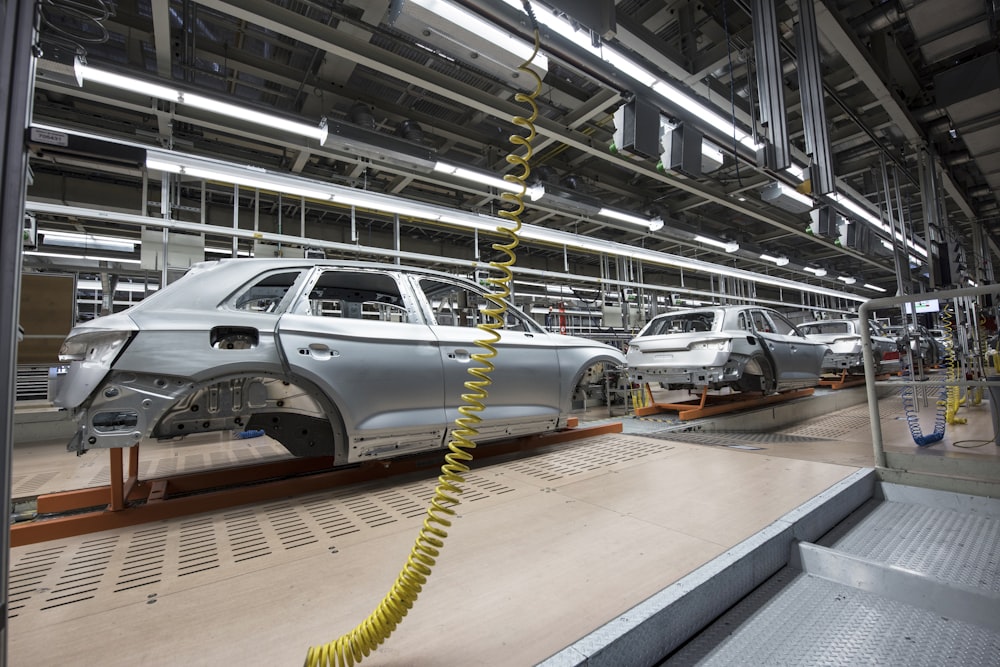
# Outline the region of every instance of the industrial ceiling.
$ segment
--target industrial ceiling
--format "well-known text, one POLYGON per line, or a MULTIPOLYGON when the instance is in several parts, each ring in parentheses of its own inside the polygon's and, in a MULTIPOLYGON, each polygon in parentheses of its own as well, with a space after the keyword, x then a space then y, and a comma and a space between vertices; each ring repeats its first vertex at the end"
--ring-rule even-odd
MULTIPOLYGON (((803 99, 803 7, 793 0, 727 0, 711 3, 659 0, 581 3, 532 1, 547 67, 541 82, 530 181, 546 194, 526 204, 525 224, 871 298, 901 288, 911 294, 958 281, 935 270, 939 256, 948 254, 970 280, 992 281, 1000 219, 1000 67, 996 4, 987 0, 902 2, 822 1, 812 5, 820 103, 803 99), (649 153, 645 122, 652 107, 656 147, 664 133, 711 142, 699 164, 649 153), (702 106, 669 98, 602 54, 617 54, 702 106), (761 149, 779 141, 781 128, 788 134, 789 169, 761 149), (777 35, 768 43, 751 18, 772 11, 777 35), (597 213, 602 206, 665 224, 647 226, 597 213), (834 179, 830 193, 816 187, 824 150, 834 179), (828 144, 814 145, 818 113, 828 144), (775 188, 792 189, 806 205, 784 198, 775 188), (845 235, 849 226, 870 231, 861 239, 845 235), (820 210, 834 223, 819 234, 820 210)), ((255 209, 254 230, 302 229, 319 240, 396 248, 472 260, 489 254, 488 242, 458 226, 401 215, 394 242, 394 217, 294 196, 258 194, 208 179, 176 178, 164 189, 135 152, 140 147, 173 151, 468 212, 494 215, 505 207, 494 189, 433 168, 437 162, 499 175, 517 172, 508 162, 515 115, 528 113, 516 97, 530 79, 494 56, 496 40, 462 38, 473 24, 426 17, 432 2, 396 1, 151 0, 88 5, 53 0, 42 11, 33 122, 126 143, 33 144, 31 201, 204 222, 233 219, 234 192, 242 209, 255 209), (238 105, 248 117, 233 118, 148 94, 63 75, 74 55, 89 68, 122 74, 238 105), (251 121, 255 110, 327 130, 324 143, 251 121)), ((523 265, 556 272, 605 275, 607 259, 569 244, 525 243, 523 265)), ((530 43, 533 25, 517 1, 456 0, 447 4, 530 43)), ((641 262, 643 283, 762 296, 758 291, 678 267, 641 262)), ((61 214, 39 211, 38 227, 137 236, 137 227, 111 217, 61 214)), ((27 263, 37 268, 66 261, 38 256, 27 263)), ((768 299, 791 299, 788 294, 764 284, 768 299)), ((208 242, 227 250, 229 241, 209 236, 208 242)))

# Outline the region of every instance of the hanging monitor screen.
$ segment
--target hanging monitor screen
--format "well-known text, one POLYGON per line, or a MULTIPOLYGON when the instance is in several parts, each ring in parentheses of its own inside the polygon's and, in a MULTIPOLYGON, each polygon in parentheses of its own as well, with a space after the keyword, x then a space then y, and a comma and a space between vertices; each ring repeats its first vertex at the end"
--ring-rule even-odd
POLYGON ((905 309, 908 314, 913 313, 919 314, 922 313, 939 312, 939 302, 936 298, 931 300, 919 301, 912 303, 905 303, 905 309))

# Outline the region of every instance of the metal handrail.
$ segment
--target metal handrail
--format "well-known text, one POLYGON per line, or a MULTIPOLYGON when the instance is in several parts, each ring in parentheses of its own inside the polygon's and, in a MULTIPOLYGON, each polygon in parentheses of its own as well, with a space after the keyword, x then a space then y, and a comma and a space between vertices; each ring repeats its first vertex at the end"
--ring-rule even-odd
MULTIPOLYGON (((876 467, 886 468, 886 461, 879 415, 875 376, 875 362, 871 342, 871 333, 868 326, 861 326, 861 331, 866 382, 866 391, 869 408, 874 453, 876 467)), ((1000 284, 973 287, 910 295, 871 299, 862 304, 859 309, 860 322, 867 322, 872 311, 883 308, 935 298, 941 300, 978 296, 985 294, 1000 294, 1000 284)), ((983 387, 1000 386, 1000 381, 983 381, 974 384, 983 387)), ((967 382, 955 382, 942 383, 948 386, 967 386, 967 382)), ((928 386, 925 382, 921 386, 928 386)))

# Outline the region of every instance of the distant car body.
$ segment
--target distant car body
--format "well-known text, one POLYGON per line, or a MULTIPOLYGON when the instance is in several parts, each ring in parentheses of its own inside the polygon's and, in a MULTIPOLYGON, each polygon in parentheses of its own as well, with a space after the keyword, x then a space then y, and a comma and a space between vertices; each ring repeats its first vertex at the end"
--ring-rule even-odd
MULTIPOLYGON (((471 356, 483 350, 473 342, 485 336, 475 325, 490 319, 483 312, 487 291, 476 283, 440 272, 386 264, 299 259, 233 259, 195 265, 185 276, 128 310, 79 325, 69 333, 60 356, 68 365, 50 370, 50 398, 55 405, 72 411, 79 427, 68 449, 130 447, 144 438, 166 439, 200 432, 263 430, 296 456, 334 456, 335 465, 444 447, 470 377, 467 368, 480 365, 471 356)), ((566 425, 579 384, 592 379, 595 367, 624 365, 623 354, 611 346, 580 338, 549 333, 511 305, 507 314, 476 442, 555 430, 566 425)))
POLYGON ((942 345, 937 341, 923 325, 915 324, 893 325, 886 328, 890 336, 895 338, 902 354, 906 356, 908 348, 915 362, 920 361, 926 366, 931 366, 939 364, 944 360, 945 352, 942 345))
POLYGON ((819 381, 827 345, 804 337, 789 320, 775 310, 765 307, 741 305, 683 310, 655 316, 631 342, 626 355, 630 377, 635 382, 656 382, 668 389, 719 389, 727 387, 744 392, 774 393, 815 386, 819 381))
MULTIPOLYGON (((859 319, 835 319, 801 323, 797 328, 808 338, 827 344, 830 348, 824 357, 823 371, 829 373, 841 373, 846 370, 850 374, 864 374, 862 346, 861 323, 859 319)), ((900 353, 895 339, 888 335, 878 322, 869 321, 872 351, 875 362, 876 373, 894 372, 900 370, 900 353)))

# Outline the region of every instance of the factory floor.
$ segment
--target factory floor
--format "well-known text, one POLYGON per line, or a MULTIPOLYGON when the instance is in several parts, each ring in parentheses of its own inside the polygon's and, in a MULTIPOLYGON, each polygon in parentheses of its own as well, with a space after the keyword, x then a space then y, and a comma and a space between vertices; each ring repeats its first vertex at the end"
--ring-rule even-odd
MULTIPOLYGON (((618 416, 624 432, 544 448, 528 456, 474 463, 449 538, 415 607, 365 665, 528 665, 537 664, 762 530, 807 501, 874 463, 867 405, 861 404, 769 432, 678 429, 676 419, 618 416)), ((261 665, 301 664, 308 646, 330 642, 355 627, 380 603, 403 566, 421 526, 436 480, 424 474, 345 487, 269 502, 14 548, 10 553, 9 664, 192 665, 222 663, 261 665)), ((925 448, 915 448, 898 395, 880 400, 880 418, 887 451, 946 459, 999 461, 988 401, 961 409, 969 423, 949 425, 942 441, 925 448)), ((14 447, 13 497, 108 483, 108 456, 97 451, 75 458, 59 442, 14 447)), ((139 476, 146 477, 284 458, 283 450, 266 438, 231 441, 207 437, 143 447, 139 476)), ((930 400, 917 415, 924 431, 931 431, 936 407, 930 400)), ((608 420, 607 410, 594 409, 580 421, 608 420)))

